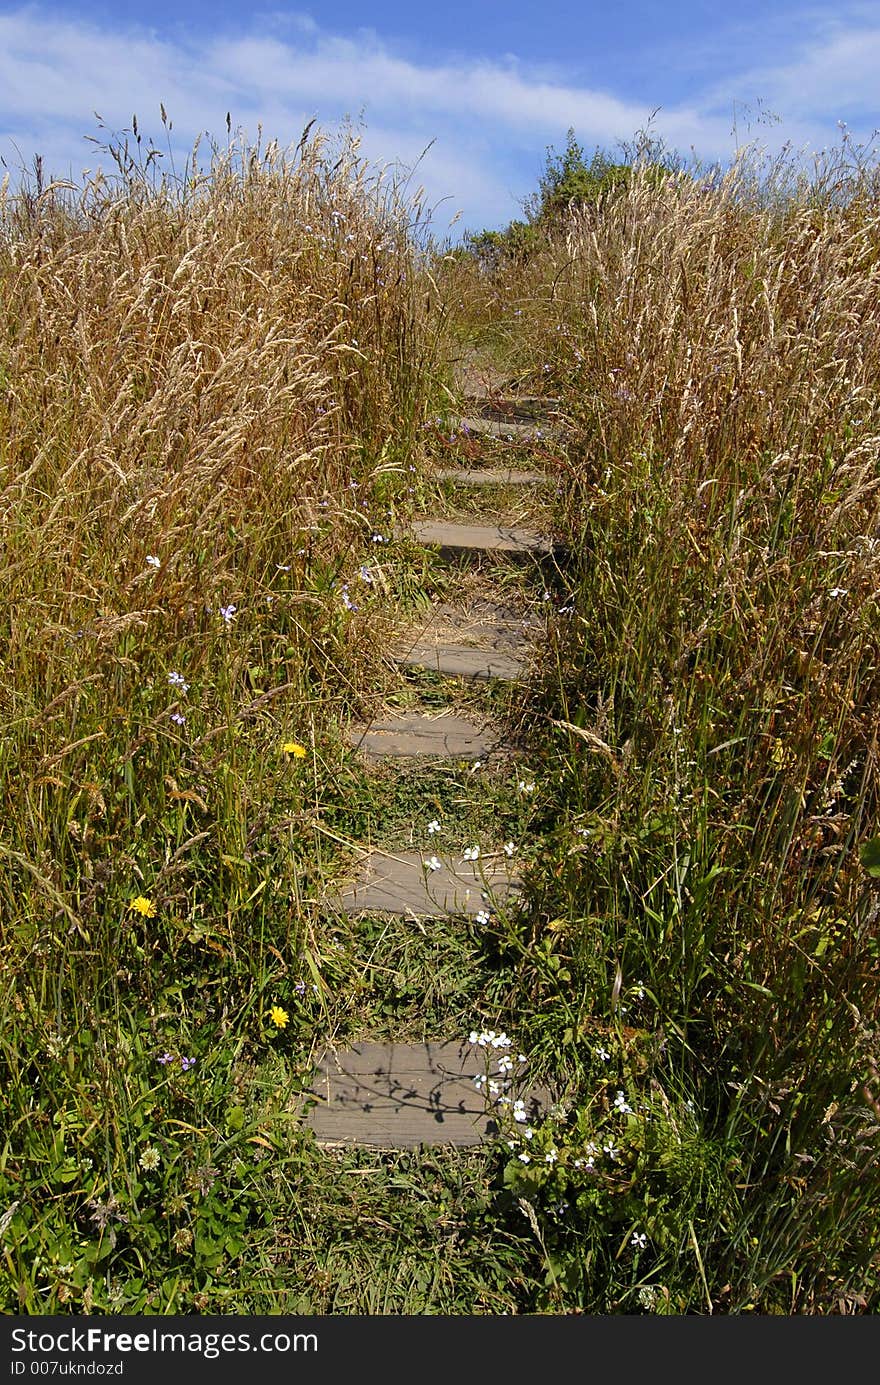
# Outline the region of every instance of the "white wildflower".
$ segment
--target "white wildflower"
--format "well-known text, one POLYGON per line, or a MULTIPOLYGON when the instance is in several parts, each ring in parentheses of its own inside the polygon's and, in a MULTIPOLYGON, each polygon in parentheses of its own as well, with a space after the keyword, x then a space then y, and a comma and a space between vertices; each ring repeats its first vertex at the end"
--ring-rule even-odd
POLYGON ((479 1032, 472 1030, 469 1036, 469 1043, 482 1047, 501 1048, 510 1048, 510 1040, 504 1032, 498 1033, 494 1030, 484 1030, 479 1032))

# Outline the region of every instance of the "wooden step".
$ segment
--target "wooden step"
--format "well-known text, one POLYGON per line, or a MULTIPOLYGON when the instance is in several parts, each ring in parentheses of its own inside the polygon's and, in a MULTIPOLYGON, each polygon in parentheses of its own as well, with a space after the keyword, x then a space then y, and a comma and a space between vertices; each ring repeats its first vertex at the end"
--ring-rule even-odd
POLYGON ((400 635, 392 647, 392 657, 405 667, 430 669, 447 676, 480 679, 501 678, 511 680, 520 677, 525 670, 532 646, 540 640, 546 629, 544 620, 536 615, 533 607, 513 605, 509 600, 495 599, 473 593, 457 603, 444 603, 436 608, 427 624, 400 635))
POLYGON ((446 468, 436 473, 437 479, 463 485, 484 486, 535 486, 545 484, 551 479, 546 473, 540 472, 500 468, 482 469, 446 468))
POLYGON ((507 651, 481 648, 462 644, 435 645, 429 642, 415 642, 406 651, 393 653, 394 662, 405 667, 426 669, 444 676, 480 680, 502 679, 513 682, 525 673, 526 661, 507 651))
POLYGON ((431 756, 462 760, 482 759, 498 745, 498 737, 489 730, 481 728, 464 718, 450 713, 439 716, 428 716, 418 713, 405 713, 375 720, 368 725, 357 725, 349 728, 348 739, 353 748, 370 758, 431 756))
POLYGON ((451 523, 443 521, 425 520, 413 522, 410 531, 418 541, 427 546, 436 546, 444 551, 457 554, 466 553, 474 554, 487 553, 544 556, 554 551, 552 542, 529 530, 507 526, 451 523))
POLYGON ((510 393, 496 395, 490 400, 484 398, 478 411, 482 416, 504 417, 511 413, 516 417, 522 419, 537 419, 558 413, 561 405, 561 399, 548 396, 532 395, 510 393))
POLYGON ((548 1112, 552 1099, 545 1089, 528 1090, 522 1065, 515 1059, 509 1078, 498 1068, 499 1050, 455 1040, 414 1044, 358 1043, 341 1052, 325 1052, 319 1059, 311 1093, 317 1102, 305 1119, 320 1144, 353 1144, 379 1148, 416 1148, 421 1145, 475 1146, 494 1136, 498 1127, 496 1099, 499 1094, 511 1102, 519 1097, 524 1103, 526 1119, 536 1121, 548 1112), (482 1079, 509 1083, 502 1092, 484 1098, 482 1079))
POLYGON ((490 396, 465 398, 465 402, 474 406, 466 410, 469 416, 501 423, 512 421, 540 426, 558 415, 561 400, 549 397, 520 395, 509 393, 496 393, 490 396))
POLYGON ((506 442, 515 442, 521 444, 545 441, 552 437, 552 432, 548 424, 539 420, 525 420, 513 417, 490 417, 471 415, 460 419, 458 425, 460 432, 506 442))
POLYGON ((361 864, 356 880, 325 900, 328 905, 350 915, 364 913, 390 913, 407 917, 440 918, 448 916, 474 916, 484 909, 491 912, 495 903, 500 903, 518 892, 511 862, 501 853, 473 862, 449 856, 435 857, 427 850, 423 852, 386 853, 373 851, 361 864), (432 859, 441 861, 438 869, 433 869, 425 863, 432 859))

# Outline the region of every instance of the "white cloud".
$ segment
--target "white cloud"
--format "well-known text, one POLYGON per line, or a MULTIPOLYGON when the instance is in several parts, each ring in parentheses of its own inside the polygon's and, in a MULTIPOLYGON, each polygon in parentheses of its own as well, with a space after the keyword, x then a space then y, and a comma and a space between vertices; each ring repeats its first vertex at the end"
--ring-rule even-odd
POLYGON ((847 112, 880 123, 878 76, 880 69, 880 25, 844 29, 841 25, 823 24, 817 34, 798 43, 797 50, 786 61, 756 66, 734 82, 728 82, 714 94, 716 99, 721 92, 733 93, 746 83, 772 106, 785 113, 786 118, 813 122, 820 112, 832 121, 844 117, 847 112))
MULTIPOLYGON (((533 187, 547 143, 561 144, 570 125, 587 149, 633 136, 651 117, 651 105, 568 81, 562 71, 535 70, 508 53, 494 60, 465 58, 416 61, 393 52, 377 35, 337 36, 322 31, 308 15, 263 11, 241 35, 168 39, 144 27, 105 27, 29 6, 0 16, 0 151, 14 164, 10 140, 15 139, 26 162, 34 151, 42 152, 48 172, 95 167, 98 155, 82 136, 98 133, 91 112, 98 109, 111 129, 127 126, 136 111, 143 132, 163 144, 157 109, 161 100, 174 122, 176 147, 186 149, 205 128, 223 140, 226 111, 255 138, 257 125, 283 145, 296 139, 312 114, 327 129, 343 116, 364 117, 363 149, 371 159, 412 164, 430 141, 434 142, 414 176, 425 186, 428 203, 441 203, 440 222, 461 207, 466 225, 498 224, 518 213, 518 200, 533 187)), ((827 143, 841 117, 868 131, 877 118, 876 73, 880 68, 880 28, 865 12, 832 21, 816 11, 804 11, 809 22, 792 27, 792 45, 772 63, 761 63, 691 92, 687 104, 668 99, 662 67, 658 72, 653 131, 684 152, 693 147, 706 159, 730 154, 733 102, 760 98, 786 118, 778 140, 827 143)))

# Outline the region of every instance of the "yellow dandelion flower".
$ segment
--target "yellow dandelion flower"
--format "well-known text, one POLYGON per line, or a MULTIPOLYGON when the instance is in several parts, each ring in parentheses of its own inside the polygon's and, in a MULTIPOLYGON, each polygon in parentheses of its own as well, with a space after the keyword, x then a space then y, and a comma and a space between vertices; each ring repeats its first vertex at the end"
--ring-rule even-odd
POLYGON ((156 917, 156 910, 155 906, 151 900, 143 896, 138 896, 131 901, 128 906, 130 910, 139 914, 144 917, 151 918, 156 917))
POLYGON ((301 759, 305 757, 307 753, 306 747, 295 741, 289 741, 284 744, 282 748, 284 753, 292 756, 297 759, 301 759))
POLYGON ((289 1015, 283 1008, 276 1004, 271 1007, 270 1012, 270 1019, 277 1029, 283 1029, 288 1023, 289 1019, 289 1015))

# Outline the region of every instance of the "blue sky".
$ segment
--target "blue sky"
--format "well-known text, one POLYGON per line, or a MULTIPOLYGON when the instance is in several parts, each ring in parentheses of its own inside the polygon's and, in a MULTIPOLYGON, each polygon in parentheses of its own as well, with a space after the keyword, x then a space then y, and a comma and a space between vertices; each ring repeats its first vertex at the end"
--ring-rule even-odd
POLYGON ((604 0, 447 0, 436 6, 393 0, 287 6, 277 0, 254 10, 223 0, 112 0, 68 0, 62 5, 0 3, 0 151, 12 173, 40 152, 46 171, 78 179, 102 160, 85 136, 99 134, 93 112, 99 112, 108 128, 123 129, 136 112, 142 134, 164 147, 159 101, 173 120, 175 154, 182 159, 201 130, 225 140, 225 112, 253 138, 261 121, 265 137, 293 144, 311 117, 330 132, 345 115, 358 122, 364 153, 375 162, 413 166, 441 236, 458 212, 457 230, 505 225, 537 182, 548 144, 562 149, 570 125, 587 151, 631 138, 654 115, 651 130, 686 155, 693 149, 704 161, 727 160, 738 143, 758 139, 773 149, 788 140, 797 150, 818 150, 838 143, 843 120, 857 141, 868 141, 880 123, 880 3, 809 4, 801 0, 743 0, 729 12, 713 0, 604 0))

